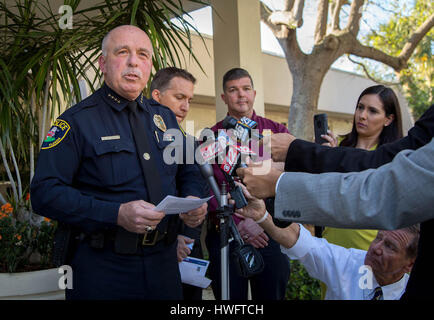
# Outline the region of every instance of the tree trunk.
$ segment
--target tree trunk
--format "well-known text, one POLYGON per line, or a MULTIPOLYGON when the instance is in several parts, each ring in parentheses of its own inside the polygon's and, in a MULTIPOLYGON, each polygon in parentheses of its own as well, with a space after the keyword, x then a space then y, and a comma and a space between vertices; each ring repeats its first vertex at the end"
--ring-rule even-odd
POLYGON ((313 117, 317 109, 321 84, 325 75, 325 72, 312 72, 316 68, 306 69, 299 73, 295 72, 292 73, 293 77, 293 90, 288 121, 288 128, 291 133, 298 138, 313 141, 314 134, 313 127, 313 117))

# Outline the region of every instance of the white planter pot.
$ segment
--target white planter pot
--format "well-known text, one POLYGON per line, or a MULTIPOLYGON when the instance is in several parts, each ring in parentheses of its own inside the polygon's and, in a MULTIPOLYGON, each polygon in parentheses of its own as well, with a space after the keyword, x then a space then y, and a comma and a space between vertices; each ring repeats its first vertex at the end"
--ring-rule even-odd
POLYGON ((0 300, 61 300, 65 299, 65 295, 64 290, 59 289, 58 283, 61 276, 58 272, 57 268, 30 272, 10 273, 0 273, 0 300))

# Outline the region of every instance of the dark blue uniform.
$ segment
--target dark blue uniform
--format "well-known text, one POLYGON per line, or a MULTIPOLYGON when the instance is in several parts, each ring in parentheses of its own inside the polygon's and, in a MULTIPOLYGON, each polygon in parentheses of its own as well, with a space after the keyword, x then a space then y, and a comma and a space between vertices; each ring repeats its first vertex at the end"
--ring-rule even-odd
MULTIPOLYGON (((95 249, 85 240, 80 242, 71 262, 73 273, 73 290, 67 290, 67 298, 136 299, 182 299, 180 278, 176 254, 176 242, 159 241, 153 246, 138 246, 137 254, 127 255, 118 254, 113 251, 113 242, 110 236, 117 228, 117 218, 120 205, 129 201, 142 200, 149 202, 146 186, 128 119, 127 101, 105 85, 91 96, 67 110, 58 118, 43 143, 39 157, 36 172, 31 185, 31 198, 33 209, 39 214, 68 224, 76 228, 85 235, 91 235, 102 231, 105 235, 104 248, 95 249)), ((136 100, 148 137, 151 149, 150 155, 158 168, 164 195, 175 195, 183 197, 191 195, 200 197, 205 184, 196 165, 182 164, 166 164, 163 160, 163 149, 173 142, 164 135, 165 127, 179 129, 176 118, 170 109, 140 95, 136 100), (155 121, 156 117, 164 121, 155 121)), ((156 228, 166 226, 169 219, 167 215, 156 228)))

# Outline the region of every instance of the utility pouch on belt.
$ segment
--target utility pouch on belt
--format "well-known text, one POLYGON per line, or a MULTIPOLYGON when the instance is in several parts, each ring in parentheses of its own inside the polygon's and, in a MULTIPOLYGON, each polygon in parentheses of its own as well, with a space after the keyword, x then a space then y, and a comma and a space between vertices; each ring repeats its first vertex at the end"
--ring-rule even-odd
POLYGON ((60 222, 58 222, 54 237, 53 249, 52 254, 52 262, 55 267, 59 267, 63 265, 68 264, 71 256, 72 256, 74 249, 73 229, 70 225, 60 222))

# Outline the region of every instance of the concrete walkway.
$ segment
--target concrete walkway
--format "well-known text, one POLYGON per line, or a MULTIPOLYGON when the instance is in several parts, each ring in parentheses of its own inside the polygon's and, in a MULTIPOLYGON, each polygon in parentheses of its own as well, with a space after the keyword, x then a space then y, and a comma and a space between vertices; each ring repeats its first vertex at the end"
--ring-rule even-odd
POLYGON ((215 300, 215 298, 211 288, 211 286, 209 286, 209 287, 203 290, 202 293, 202 299, 205 300, 215 300))

